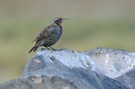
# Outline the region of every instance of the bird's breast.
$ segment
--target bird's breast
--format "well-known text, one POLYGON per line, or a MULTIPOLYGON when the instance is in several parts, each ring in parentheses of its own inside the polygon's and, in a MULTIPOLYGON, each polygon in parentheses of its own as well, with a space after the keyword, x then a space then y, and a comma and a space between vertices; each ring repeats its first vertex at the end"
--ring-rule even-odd
POLYGON ((62 34, 62 29, 58 28, 56 28, 52 30, 50 36, 48 40, 55 42, 54 43, 58 41, 60 38, 62 34))
POLYGON ((56 37, 56 38, 61 36, 62 34, 62 28, 56 28, 51 32, 52 36, 56 37))

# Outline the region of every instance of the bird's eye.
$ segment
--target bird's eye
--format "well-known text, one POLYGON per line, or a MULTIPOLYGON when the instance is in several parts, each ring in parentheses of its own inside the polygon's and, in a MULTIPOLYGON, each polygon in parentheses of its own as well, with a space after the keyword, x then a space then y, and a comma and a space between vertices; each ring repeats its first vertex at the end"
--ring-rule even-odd
POLYGON ((59 19, 59 21, 62 21, 62 19, 59 19))

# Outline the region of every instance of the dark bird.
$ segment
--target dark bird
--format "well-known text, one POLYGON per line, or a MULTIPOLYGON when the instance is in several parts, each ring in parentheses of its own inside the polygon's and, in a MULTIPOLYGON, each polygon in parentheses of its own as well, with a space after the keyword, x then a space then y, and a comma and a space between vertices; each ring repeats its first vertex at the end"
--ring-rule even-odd
POLYGON ((64 20, 68 20, 65 18, 58 17, 54 19, 52 24, 51 24, 40 32, 40 33, 32 42, 36 41, 36 43, 34 47, 33 46, 29 52, 30 54, 33 50, 34 53, 38 48, 38 47, 43 46, 47 48, 47 49, 51 49, 49 48, 53 49, 51 46, 55 44, 60 38, 62 34, 63 29, 61 25, 61 24, 64 20))

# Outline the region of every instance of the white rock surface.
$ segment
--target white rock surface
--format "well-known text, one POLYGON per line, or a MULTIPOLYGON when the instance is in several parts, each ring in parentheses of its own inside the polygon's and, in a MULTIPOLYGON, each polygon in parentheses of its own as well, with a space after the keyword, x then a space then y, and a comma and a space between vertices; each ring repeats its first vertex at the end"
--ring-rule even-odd
POLYGON ((85 51, 86 54, 91 56, 91 58, 94 62, 96 64, 96 68, 100 70, 103 74, 111 78, 114 78, 120 76, 125 72, 129 71, 129 70, 134 68, 135 66, 135 53, 131 52, 128 52, 124 50, 115 50, 102 48, 99 48, 95 49, 91 51, 85 51))
POLYGON ((72 50, 57 50, 55 51, 42 49, 36 54, 35 54, 33 58, 29 60, 24 69, 23 73, 21 77, 15 80, 9 81, 0 85, 0 89, 135 89, 134 83, 135 79, 135 67, 134 69, 135 61, 135 53, 122 50, 115 50, 103 48, 98 48, 93 50, 81 52, 77 52, 72 50))

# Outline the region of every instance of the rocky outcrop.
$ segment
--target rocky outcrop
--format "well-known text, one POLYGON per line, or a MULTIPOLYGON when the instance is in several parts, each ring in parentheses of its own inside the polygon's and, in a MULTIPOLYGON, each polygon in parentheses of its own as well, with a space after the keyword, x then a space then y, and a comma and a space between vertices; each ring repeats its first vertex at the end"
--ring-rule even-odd
POLYGON ((93 50, 81 52, 75 52, 77 51, 63 49, 59 50, 55 50, 55 51, 43 49, 38 52, 29 60, 24 69, 22 76, 21 76, 17 79, 11 80, 2 84, 0 84, 0 89, 135 89, 134 82, 135 78, 134 75, 135 71, 134 67, 135 61, 135 53, 129 52, 122 50, 115 50, 102 48, 98 48, 93 50))

